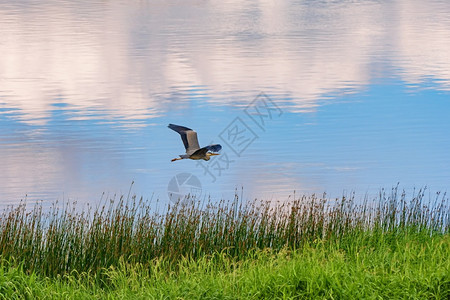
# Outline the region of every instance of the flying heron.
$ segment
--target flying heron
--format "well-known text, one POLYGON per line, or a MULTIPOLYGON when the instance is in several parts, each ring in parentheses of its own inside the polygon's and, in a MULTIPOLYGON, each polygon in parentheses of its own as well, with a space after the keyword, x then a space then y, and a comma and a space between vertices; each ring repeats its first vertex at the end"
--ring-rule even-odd
POLYGON ((218 153, 213 153, 220 151, 222 147, 220 144, 215 144, 200 148, 197 136, 197 132, 189 128, 173 124, 169 124, 168 127, 173 130, 180 134, 182 140, 184 144, 186 150, 186 154, 179 155, 179 158, 175 158, 171 160, 172 162, 177 160, 186 159, 200 160, 201 159, 206 160, 210 160, 210 156, 219 155, 218 153))

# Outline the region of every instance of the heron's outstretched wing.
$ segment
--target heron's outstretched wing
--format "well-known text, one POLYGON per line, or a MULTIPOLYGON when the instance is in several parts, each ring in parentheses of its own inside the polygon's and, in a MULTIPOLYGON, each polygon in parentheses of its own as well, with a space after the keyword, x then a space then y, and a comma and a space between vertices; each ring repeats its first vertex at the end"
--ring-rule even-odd
POLYGON ((219 144, 213 144, 199 149, 192 154, 194 156, 204 156, 209 151, 213 152, 217 152, 221 150, 222 146, 219 144))
POLYGON ((222 148, 223 147, 219 144, 213 144, 205 147, 203 147, 208 149, 208 151, 215 152, 219 152, 222 148))
POLYGON ((198 150, 200 147, 198 142, 197 133, 193 130, 189 128, 182 126, 171 124, 169 124, 168 127, 173 130, 180 134, 182 140, 184 144, 186 151, 187 154, 191 154, 198 150))

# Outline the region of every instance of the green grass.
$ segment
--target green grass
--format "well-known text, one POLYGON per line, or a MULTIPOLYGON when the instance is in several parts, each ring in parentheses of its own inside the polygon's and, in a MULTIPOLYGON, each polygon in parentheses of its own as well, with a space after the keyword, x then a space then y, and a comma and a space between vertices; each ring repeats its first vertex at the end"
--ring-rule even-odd
POLYGON ((55 206, 45 212, 41 203, 29 209, 25 204, 5 210, 0 217, 0 298, 9 299, 14 296, 25 298, 130 298, 187 299, 206 298, 237 299, 284 298, 367 299, 447 299, 450 294, 450 230, 448 200, 445 195, 437 194, 425 201, 424 191, 420 190, 409 199, 394 187, 391 191, 381 191, 378 198, 358 204, 353 197, 330 200, 325 197, 304 196, 285 203, 254 202, 244 203, 237 197, 231 201, 222 201, 217 204, 192 201, 189 205, 176 204, 169 207, 162 213, 152 210, 154 205, 135 198, 112 201, 102 207, 78 211, 73 205, 55 206))
POLYGON ((51 299, 229 299, 426 299, 448 299, 450 295, 450 240, 448 235, 434 236, 419 233, 396 239, 394 243, 385 241, 381 242, 375 247, 367 247, 363 241, 371 238, 363 232, 351 249, 319 242, 305 245, 296 251, 283 250, 276 252, 269 250, 251 251, 245 259, 238 259, 222 253, 195 259, 181 258, 176 264, 164 259, 155 259, 148 265, 126 263, 122 260, 118 266, 104 270, 103 282, 99 282, 88 274, 67 275, 63 277, 49 278, 26 273, 23 269, 4 265, 0 269, 0 298, 11 299, 15 297, 51 299))

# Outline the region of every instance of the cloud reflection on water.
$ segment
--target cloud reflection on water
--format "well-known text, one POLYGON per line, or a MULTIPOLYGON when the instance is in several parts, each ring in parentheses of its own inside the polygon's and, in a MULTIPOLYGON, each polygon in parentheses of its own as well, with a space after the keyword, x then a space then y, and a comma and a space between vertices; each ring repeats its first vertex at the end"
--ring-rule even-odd
MULTIPOLYGON (((233 108, 244 106, 261 91, 279 96, 283 110, 294 113, 315 112, 329 94, 356 93, 378 81, 395 78, 412 85, 433 81, 433 89, 450 90, 450 20, 448 16, 450 1, 336 1, 326 2, 265 1, 243 2, 238 0, 214 2, 185 1, 172 4, 162 1, 149 3, 89 1, 4 1, 0 9, 0 119, 10 131, 0 135, 10 145, 0 148, 0 154, 7 160, 3 165, 2 188, 11 190, 17 187, 19 178, 27 178, 29 190, 73 182, 72 188, 82 189, 90 179, 84 167, 107 156, 113 158, 108 164, 108 172, 118 172, 129 167, 126 150, 136 145, 131 142, 122 142, 123 136, 153 124, 155 119, 176 113, 194 112, 196 100, 212 107, 233 108), (117 126, 124 135, 104 134, 117 126)), ((289 187, 300 180, 296 178, 271 180, 274 185, 289 187)), ((269 179, 260 177, 249 190, 257 190, 259 185, 267 185, 269 179)), ((311 174, 301 174, 303 184, 313 186, 316 182, 309 179, 311 174)), ((139 146, 159 150, 163 148, 150 142, 139 146)), ((241 177, 255 176, 259 171, 249 169, 241 177)), ((138 148, 135 160, 145 156, 138 148)), ((165 168, 153 162, 152 169, 165 168)), ((132 180, 128 172, 123 180, 132 180)), ((264 153, 257 152, 264 161, 264 153)), ((337 169, 335 165, 323 169, 337 169)), ((340 170, 349 170, 345 164, 340 170)), ((140 168, 132 164, 131 170, 140 168)))
POLYGON ((33 124, 45 124, 54 103, 60 101, 82 110, 101 109, 113 118, 118 117, 133 120, 141 120, 162 114, 172 108, 166 98, 174 91, 186 89, 191 86, 206 86, 211 93, 207 100, 220 105, 226 104, 228 97, 223 96, 237 91, 262 90, 290 94, 286 109, 314 109, 317 100, 326 94, 344 89, 360 89, 390 71, 404 80, 416 84, 428 78, 437 80, 437 88, 448 90, 450 78, 450 21, 443 12, 450 10, 450 2, 433 1, 433 5, 419 1, 344 3, 289 4, 264 1, 249 4, 233 1, 182 6, 108 3, 91 4, 89 9, 82 9, 86 3, 81 1, 70 5, 36 3, 28 10, 28 4, 0 10, 1 26, 0 91, 2 106, 19 109, 18 120, 33 124))

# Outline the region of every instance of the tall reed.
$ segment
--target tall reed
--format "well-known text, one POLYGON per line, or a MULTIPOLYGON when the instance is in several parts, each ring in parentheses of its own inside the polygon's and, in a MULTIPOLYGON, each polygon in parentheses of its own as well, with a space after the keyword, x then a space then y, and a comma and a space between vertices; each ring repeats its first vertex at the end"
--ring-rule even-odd
POLYGON ((78 211, 74 205, 59 206, 55 204, 45 211, 42 203, 36 205, 29 211, 24 203, 5 210, 0 217, 0 256, 3 261, 21 266, 26 271, 51 276, 85 272, 95 274, 111 266, 118 266, 123 259, 129 263, 149 264, 153 259, 162 257, 173 261, 183 258, 198 258, 218 252, 224 252, 233 257, 245 257, 250 250, 270 248, 276 251, 284 248, 297 249, 306 243, 323 242, 334 243, 351 251, 352 240, 360 238, 367 239, 367 243, 375 245, 379 239, 391 238, 394 242, 396 237, 409 234, 448 234, 450 230, 448 199, 445 194, 436 194, 435 199, 425 199, 425 190, 420 190, 408 200, 405 192, 400 193, 397 187, 388 192, 382 189, 377 199, 356 202, 354 195, 331 200, 324 196, 304 196, 283 202, 250 201, 245 203, 237 195, 230 201, 223 200, 218 203, 188 199, 170 206, 162 213, 151 209, 155 204, 133 197, 111 201, 101 207, 78 211))

